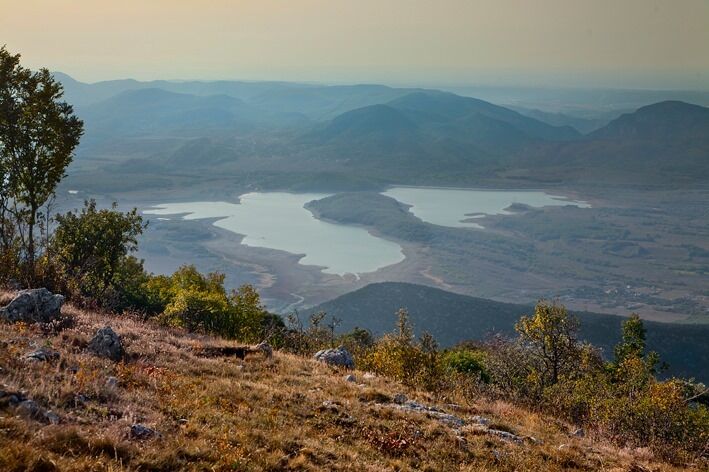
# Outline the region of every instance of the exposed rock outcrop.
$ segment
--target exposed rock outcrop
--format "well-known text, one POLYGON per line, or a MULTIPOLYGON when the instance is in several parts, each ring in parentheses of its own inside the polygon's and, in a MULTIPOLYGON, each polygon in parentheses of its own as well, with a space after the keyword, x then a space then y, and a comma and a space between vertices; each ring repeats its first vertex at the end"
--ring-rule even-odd
POLYGON ((154 429, 141 424, 133 424, 130 429, 130 437, 134 439, 145 440, 160 436, 160 434, 154 429))
POLYGON ((61 308, 65 300, 63 295, 53 294, 45 288, 21 290, 14 299, 6 306, 0 309, 0 318, 10 322, 43 323, 48 323, 59 319, 61 315, 61 308))
POLYGON ((122 359, 125 353, 120 337, 110 326, 105 326, 97 331, 95 335, 91 340, 88 346, 88 349, 97 356, 107 358, 117 362, 122 359))
POLYGON ((52 361, 57 359, 61 356, 58 352, 45 347, 43 347, 28 353, 23 356, 24 360, 40 362, 47 362, 52 361))
POLYGON ((350 369, 354 369, 355 365, 353 357, 350 353, 344 346, 339 346, 341 347, 322 350, 317 352, 313 357, 314 359, 329 365, 343 367, 350 369))

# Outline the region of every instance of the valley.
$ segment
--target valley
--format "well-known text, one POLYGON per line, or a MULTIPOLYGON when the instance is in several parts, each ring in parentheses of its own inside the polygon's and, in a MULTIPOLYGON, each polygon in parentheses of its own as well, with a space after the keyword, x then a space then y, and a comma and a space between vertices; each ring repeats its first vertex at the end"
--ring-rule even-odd
MULTIPOLYGON (((228 212, 203 214, 204 219, 183 219, 173 216, 145 214, 150 223, 141 243, 141 254, 149 270, 167 274, 183 263, 195 263, 200 269, 225 272, 229 287, 251 282, 262 290, 271 310, 304 309, 374 282, 392 281, 418 283, 464 294, 506 302, 529 303, 540 298, 559 298, 572 309, 616 314, 626 316, 635 311, 647 319, 668 322, 707 323, 707 296, 704 283, 707 269, 706 232, 703 221, 694 217, 707 197, 706 192, 660 193, 626 191, 602 195, 587 190, 581 194, 557 189, 553 192, 591 201, 590 209, 572 205, 536 207, 515 203, 504 214, 480 215, 472 220, 486 228, 443 226, 424 222, 411 212, 409 206, 378 192, 346 192, 311 200, 322 195, 299 196, 309 211, 303 212, 309 220, 334 223, 348 235, 341 242, 329 232, 307 231, 285 213, 274 219, 258 208, 255 214, 266 224, 275 225, 273 237, 280 237, 286 247, 243 236, 248 233, 248 217, 229 229, 228 212), (381 258, 382 267, 367 265, 360 252, 368 249, 351 240, 351 231, 366 235, 368 243, 395 245, 392 256, 401 252, 403 260, 381 258), (314 264, 301 255, 309 250, 292 249, 299 240, 326 258, 334 250, 344 265, 365 263, 364 271, 340 269, 339 274, 321 270, 327 263, 314 264), (670 284, 665 278, 669 267, 676 275, 670 284), (279 229, 284 221, 290 230, 279 229)), ((150 213, 151 204, 121 200, 126 207, 134 205, 150 213)), ((187 208, 176 206, 160 213, 183 213, 187 208)), ((369 258, 378 259, 376 250, 369 258)))
MULTIPOLYGON (((520 111, 466 96, 435 90, 366 85, 342 86, 284 83, 210 82, 122 82, 85 84, 61 75, 68 95, 87 122, 87 133, 60 191, 59 205, 76 208, 86 197, 140 209, 151 222, 139 245, 148 270, 168 274, 181 264, 194 263, 200 270, 225 272, 228 287, 255 283, 273 311, 303 310, 372 283, 392 281, 414 283, 503 302, 530 303, 540 298, 557 298, 573 309, 626 316, 635 311, 648 320, 709 324, 709 294, 706 289, 709 264, 708 189, 709 109, 676 100, 688 98, 704 104, 707 96, 657 92, 653 94, 613 92, 604 98, 576 92, 585 107, 582 121, 567 119, 569 110, 546 109, 546 113, 529 113, 524 91, 515 90, 484 96, 515 104, 520 111), (272 208, 237 204, 243 196, 275 193, 294 199, 291 212, 271 212, 272 208), (178 206, 191 202, 211 202, 192 216, 160 214, 195 210, 178 206), (503 195, 512 188, 521 194, 476 207, 485 195, 503 195), (583 134, 573 124, 603 120, 583 134), (593 112, 590 99, 611 100, 593 112), (478 190, 475 200, 464 200, 478 190)), ((575 102, 568 92, 557 92, 569 103, 575 102)))

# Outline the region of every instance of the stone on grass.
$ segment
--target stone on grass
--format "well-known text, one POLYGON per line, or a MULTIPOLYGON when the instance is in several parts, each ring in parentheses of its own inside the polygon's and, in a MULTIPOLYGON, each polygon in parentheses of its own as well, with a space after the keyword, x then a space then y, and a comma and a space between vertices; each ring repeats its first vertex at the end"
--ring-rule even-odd
POLYGON ((19 415, 29 419, 31 419, 45 423, 58 424, 60 421, 60 417, 55 413, 50 410, 46 410, 34 401, 29 399, 19 402, 16 407, 16 410, 19 415))
POLYGON ((24 360, 40 362, 47 362, 58 359, 61 355, 57 352, 45 347, 43 347, 36 350, 26 354, 23 357, 24 360))
POLYGON ((31 400, 24 400, 19 403, 16 408, 18 414, 27 418, 36 419, 36 420, 41 419, 44 413, 42 409, 35 401, 31 400))
POLYGON ((97 331, 95 335, 91 340, 88 346, 88 349, 97 356, 107 358, 117 362, 122 359, 124 355, 124 351, 121 340, 118 334, 116 334, 110 326, 105 326, 97 331))
POLYGON ((399 393, 393 397, 393 402, 399 404, 403 404, 407 402, 408 400, 407 396, 405 394, 399 393))
POLYGON ((314 355, 314 359, 332 366, 344 367, 348 369, 354 369, 354 360, 352 356, 344 346, 336 348, 327 349, 319 351, 314 355))
POLYGON ((160 435, 156 430, 146 426, 142 424, 133 424, 130 428, 130 437, 134 439, 144 440, 152 438, 160 435))
POLYGON ((48 423, 55 425, 60 423, 60 418, 57 414, 50 410, 44 413, 44 417, 48 423))
POLYGON ((60 311, 65 299, 62 295, 53 294, 45 288, 21 290, 8 305, 0 309, 0 318, 10 322, 41 323, 48 323, 56 320, 61 317, 60 311))
POLYGON ((109 376, 106 380, 105 384, 107 388, 113 390, 117 388, 119 384, 119 379, 113 376, 109 376))
POLYGON ((349 374, 345 376, 344 377, 343 379, 347 382, 356 382, 356 378, 353 374, 349 374))

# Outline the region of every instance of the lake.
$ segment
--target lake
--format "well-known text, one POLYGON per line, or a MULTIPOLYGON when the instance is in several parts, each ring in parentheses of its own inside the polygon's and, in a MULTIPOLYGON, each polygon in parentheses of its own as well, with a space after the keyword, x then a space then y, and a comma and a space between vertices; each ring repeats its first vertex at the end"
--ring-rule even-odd
POLYGON ((510 214, 515 213, 507 210, 512 204, 522 204, 535 207, 573 205, 584 208, 590 207, 589 203, 569 199, 565 197, 551 195, 541 191, 457 189, 413 187, 393 187, 381 193, 400 202, 411 206, 410 211, 417 217, 423 221, 442 226, 484 229, 482 225, 470 220, 483 217, 487 215, 510 214))
MULTIPOLYGON (((299 263, 322 267, 323 272, 338 275, 368 273, 402 261, 404 257, 401 246, 391 241, 374 236, 361 227, 327 222, 318 219, 303 206, 308 202, 325 198, 329 194, 311 193, 254 192, 240 196, 240 203, 208 202, 165 203, 144 211, 145 215, 155 215, 163 219, 172 214, 188 220, 214 218, 216 226, 244 236, 242 245, 274 249, 302 256, 299 263)), ((482 228, 479 224, 468 220, 490 215, 511 213, 505 209, 516 203, 534 207, 567 205, 588 206, 585 202, 575 201, 538 191, 474 190, 409 187, 393 187, 382 193, 410 206, 410 211, 421 220, 438 225, 455 227, 482 228)))
POLYGON ((274 192, 262 193, 250 193, 240 196, 240 204, 221 202, 195 202, 162 204, 143 212, 149 215, 173 215, 182 214, 184 219, 220 218, 213 225, 245 236, 242 243, 248 246, 274 249, 304 256, 300 260, 301 264, 323 267, 323 272, 340 275, 349 273, 356 274, 372 272, 382 267, 398 263, 404 259, 401 247, 396 243, 373 236, 364 228, 330 223, 316 219, 304 206, 308 202, 324 198, 330 195, 312 193, 298 194, 274 192))

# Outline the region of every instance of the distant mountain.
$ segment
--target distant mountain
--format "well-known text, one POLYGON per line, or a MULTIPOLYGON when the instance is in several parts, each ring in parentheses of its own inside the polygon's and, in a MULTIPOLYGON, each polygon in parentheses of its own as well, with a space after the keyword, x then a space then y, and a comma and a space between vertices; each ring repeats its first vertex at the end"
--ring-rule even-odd
POLYGON ((237 81, 168 81, 162 80, 141 82, 131 79, 104 81, 89 84, 78 81, 66 74, 54 71, 53 76, 64 85, 66 100, 80 109, 103 101, 123 92, 146 89, 160 89, 169 92, 200 96, 223 95, 239 99, 260 110, 281 113, 300 114, 314 120, 330 119, 346 111, 374 104, 384 103, 418 89, 408 89, 366 84, 333 86, 287 82, 261 81, 257 82, 237 81))
POLYGON ((302 137, 302 153, 311 163, 314 158, 325 161, 340 160, 349 169, 356 171, 378 168, 382 171, 402 173, 440 173, 449 171, 468 173, 499 165, 506 156, 533 143, 550 141, 566 141, 579 138, 580 134, 569 127, 554 127, 499 106, 479 100, 436 91, 414 91, 383 104, 372 105, 348 111, 323 124, 317 125, 302 137))
POLYGON ((709 144, 709 108, 678 101, 665 101, 643 107, 632 113, 624 114, 607 125, 590 134, 589 137, 593 139, 620 140, 647 140, 666 143, 673 142, 697 142, 703 144, 709 144))
POLYGON ((398 138, 411 137, 416 133, 418 126, 414 121, 403 112, 388 105, 379 104, 348 111, 332 120, 319 134, 322 139, 329 140, 343 138, 347 139, 378 138, 388 141, 397 140, 398 138))
POLYGON ((481 116, 504 123, 508 124, 531 138, 550 140, 568 140, 578 138, 581 134, 569 126, 552 126, 535 119, 524 116, 507 108, 481 100, 469 97, 464 97, 450 93, 433 91, 435 92, 414 92, 388 103, 391 106, 399 109, 412 110, 434 115, 438 115, 446 120, 464 120, 476 116, 481 116))
MULTIPOLYGON (((309 313, 324 311, 330 316, 342 320, 340 328, 344 332, 358 326, 379 334, 392 331, 395 327, 396 311, 403 307, 407 309, 417 333, 429 332, 444 346, 450 346, 465 340, 480 340, 492 333, 514 335, 514 323, 524 314, 532 314, 533 306, 505 303, 456 294, 435 288, 407 283, 386 282, 372 284, 308 310, 309 313)), ((709 345, 705 342, 709 337, 709 326, 697 325, 669 324, 645 321, 649 348, 657 351, 670 365, 670 374, 692 376, 704 381, 709 381, 709 345)), ((582 338, 603 349, 606 355, 612 355, 612 348, 620 340, 621 317, 594 313, 574 312, 580 320, 582 338)))
POLYGON ((85 120, 88 134, 94 137, 98 135, 107 135, 113 137, 126 134, 148 135, 170 131, 185 131, 191 136, 207 130, 249 131, 259 126, 266 127, 276 127, 302 121, 302 117, 276 112, 267 112, 258 109, 237 98, 225 95, 217 95, 201 96, 171 92, 157 88, 142 88, 121 92, 107 99, 85 107, 79 113, 80 117, 85 120))
POLYGON ((526 168, 532 176, 542 173, 568 181, 583 179, 613 183, 625 182, 636 183, 657 183, 706 182, 709 178, 709 108, 677 101, 666 101, 640 108, 635 112, 622 115, 605 126, 574 142, 558 144, 543 144, 528 148, 520 156, 518 168, 526 168))
POLYGON ((194 165, 206 174, 246 171, 268 176, 264 182, 290 182, 308 182, 313 174, 328 175, 328 181, 360 182, 366 187, 373 182, 450 185, 473 185, 489 181, 529 185, 552 182, 648 185, 659 184, 694 184, 709 181, 709 121, 707 108, 679 101, 664 101, 621 116, 584 136, 566 123, 566 117, 536 113, 540 120, 486 101, 435 90, 396 88, 379 85, 329 86, 280 82, 196 81, 181 82, 120 80, 86 84, 58 72, 54 76, 64 84, 67 101, 76 105, 77 114, 85 121, 86 133, 77 154, 76 164, 91 168, 130 161, 135 167, 154 159, 155 170, 170 167, 181 173, 194 165))
POLYGON ((606 125, 620 113, 608 118, 602 118, 598 117, 590 118, 581 117, 559 112, 552 112, 515 106, 509 107, 523 115, 533 118, 553 126, 569 126, 584 134, 588 134, 606 125))

